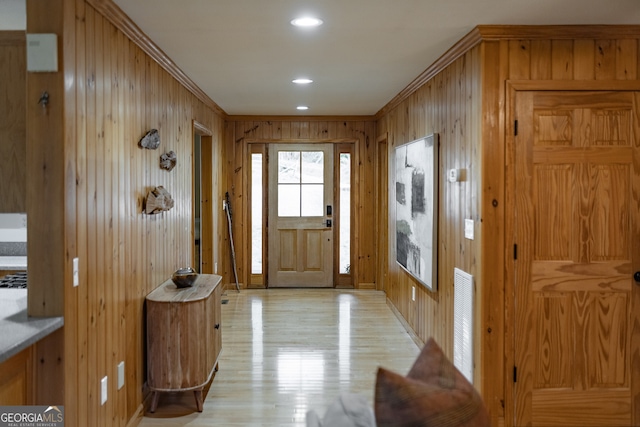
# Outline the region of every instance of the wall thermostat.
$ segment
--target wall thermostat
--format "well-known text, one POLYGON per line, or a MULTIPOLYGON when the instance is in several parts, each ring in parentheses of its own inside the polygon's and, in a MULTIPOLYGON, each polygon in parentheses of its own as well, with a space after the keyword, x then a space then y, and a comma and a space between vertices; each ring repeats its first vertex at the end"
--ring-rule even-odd
POLYGON ((457 182, 461 180, 461 169, 450 169, 448 172, 448 178, 449 182, 457 182))

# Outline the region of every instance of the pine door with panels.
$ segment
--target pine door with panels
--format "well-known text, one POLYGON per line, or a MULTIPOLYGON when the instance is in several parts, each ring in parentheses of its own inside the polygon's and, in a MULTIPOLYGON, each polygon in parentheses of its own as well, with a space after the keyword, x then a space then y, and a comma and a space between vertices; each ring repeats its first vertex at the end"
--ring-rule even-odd
POLYGON ((633 275, 640 267, 640 94, 636 92, 518 91, 515 96, 515 117, 518 121, 515 142, 515 293, 515 393, 515 426, 627 426, 640 424, 640 377, 640 288, 633 275))
POLYGON ((333 144, 270 144, 269 148, 268 185, 269 189, 268 204, 268 287, 333 287, 333 217, 332 213, 334 188, 333 183, 333 144))

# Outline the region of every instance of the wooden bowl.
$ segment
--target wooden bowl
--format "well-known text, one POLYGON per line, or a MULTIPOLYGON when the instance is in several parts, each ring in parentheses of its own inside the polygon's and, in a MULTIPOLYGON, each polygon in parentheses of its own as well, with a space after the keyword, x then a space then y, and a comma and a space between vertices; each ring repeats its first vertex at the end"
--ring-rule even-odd
POLYGON ((191 287, 198 277, 198 273, 195 272, 195 270, 189 267, 190 268, 181 268, 175 271, 172 276, 172 280, 178 288, 182 288, 191 287))

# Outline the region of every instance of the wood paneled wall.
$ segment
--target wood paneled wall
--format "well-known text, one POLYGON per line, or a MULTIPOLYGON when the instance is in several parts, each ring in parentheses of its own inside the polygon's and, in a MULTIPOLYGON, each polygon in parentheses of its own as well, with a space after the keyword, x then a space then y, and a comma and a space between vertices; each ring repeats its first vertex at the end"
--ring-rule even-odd
MULTIPOLYGON (((404 318, 420 340, 424 342, 431 336, 452 356, 453 346, 453 275, 455 266, 477 277, 481 273, 480 255, 482 212, 481 177, 481 130, 479 116, 482 107, 481 50, 477 47, 467 52, 429 80, 405 100, 385 114, 378 122, 378 134, 387 134, 389 163, 388 181, 389 195, 389 224, 392 229, 389 234, 388 271, 386 290, 389 301, 404 318), (440 135, 439 171, 438 270, 438 289, 434 293, 428 290, 410 276, 396 263, 395 234, 395 148, 401 145, 432 133, 440 135), (472 219, 476 227, 476 240, 464 239, 464 219, 472 219), (446 172, 452 168, 463 169, 461 182, 450 183, 446 179, 446 172), (416 288, 416 299, 412 301, 412 287, 416 288)), ((482 287, 477 285, 477 290, 481 293, 482 287)))
MULTIPOLYGON (((31 90, 47 89, 53 94, 49 108, 51 114, 64 108, 64 118, 53 125, 59 136, 55 148, 63 159, 57 167, 46 168, 41 174, 53 188, 61 187, 63 194, 56 193, 31 202, 28 218, 47 223, 47 216, 63 214, 62 237, 40 249, 38 245, 51 237, 46 233, 29 235, 29 260, 53 258, 65 274, 53 277, 54 283, 38 280, 38 268, 32 283, 32 262, 29 268, 30 294, 43 294, 41 287, 60 286, 64 294, 64 369, 63 402, 65 406, 66 420, 68 426, 124 426, 141 415, 146 374, 144 297, 163 282, 178 268, 192 263, 193 238, 192 175, 194 121, 211 132, 213 168, 215 175, 211 177, 212 198, 219 199, 222 170, 224 118, 211 106, 205 103, 170 74, 85 0, 28 0, 28 31, 58 33, 62 70, 49 76, 60 80, 47 80, 47 76, 30 75, 28 85, 31 90), (142 214, 146 193, 158 185, 164 186, 173 196, 175 207, 167 212, 155 215, 142 214), (159 129, 161 144, 157 150, 141 149, 138 140, 151 128, 159 129), (177 166, 170 173, 159 168, 159 156, 170 149, 177 153, 177 166), (73 288, 70 268, 73 257, 79 257, 80 285, 73 288), (108 376, 108 400, 103 406, 100 401, 100 379, 108 376), (125 385, 117 390, 117 364, 125 361, 125 385)), ((214 224, 211 238, 217 246, 222 224, 214 224)), ((35 139, 32 146, 36 152, 44 153, 48 149, 35 139)))
MULTIPOLYGON (((353 245, 355 249, 354 260, 356 264, 353 270, 355 288, 375 288, 376 259, 375 236, 371 231, 375 226, 374 207, 370 204, 375 195, 375 121, 369 117, 236 117, 230 116, 226 124, 225 140, 227 181, 224 191, 229 192, 234 213, 234 234, 239 281, 249 283, 249 260, 247 256, 250 229, 247 215, 248 183, 250 164, 249 144, 263 142, 295 142, 332 141, 337 143, 352 142, 355 146, 354 173, 355 205, 354 226, 356 230, 353 245)), ((223 260, 224 276, 233 278, 227 249, 222 256, 223 260)))
POLYGON ((508 81, 530 81, 533 89, 536 82, 553 82, 556 89, 568 88, 574 90, 588 87, 591 82, 613 82, 640 79, 640 28, 636 26, 607 27, 603 26, 537 27, 481 26, 472 31, 378 114, 378 135, 387 135, 389 146, 389 225, 394 223, 394 147, 433 132, 440 133, 440 177, 438 292, 432 293, 423 289, 396 265, 394 235, 389 238, 388 280, 386 288, 390 302, 422 341, 433 335, 450 356, 453 352, 453 268, 458 267, 474 275, 476 282, 475 313, 475 385, 480 389, 492 415, 494 425, 511 425, 513 407, 510 392, 513 345, 513 277, 509 266, 513 264, 513 248, 507 232, 513 210, 513 200, 508 179, 510 169, 506 133, 514 128, 504 120, 508 109, 506 87, 508 81), (463 182, 447 183, 445 172, 452 168, 465 169, 463 182), (475 221, 475 240, 464 239, 464 221, 467 217, 475 221), (411 301, 411 287, 416 286, 416 302, 411 301))
POLYGON ((26 108, 25 103, 26 81, 26 37, 24 31, 0 31, 0 213, 13 213, 26 212, 26 108))

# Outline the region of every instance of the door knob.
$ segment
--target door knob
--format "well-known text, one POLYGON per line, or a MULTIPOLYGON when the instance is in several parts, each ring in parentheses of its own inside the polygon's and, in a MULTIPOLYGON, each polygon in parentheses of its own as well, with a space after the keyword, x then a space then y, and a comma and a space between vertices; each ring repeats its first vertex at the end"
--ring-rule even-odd
POLYGON ((634 276, 634 280, 638 283, 640 283, 640 271, 636 271, 638 272, 635 272, 633 278, 634 276))

